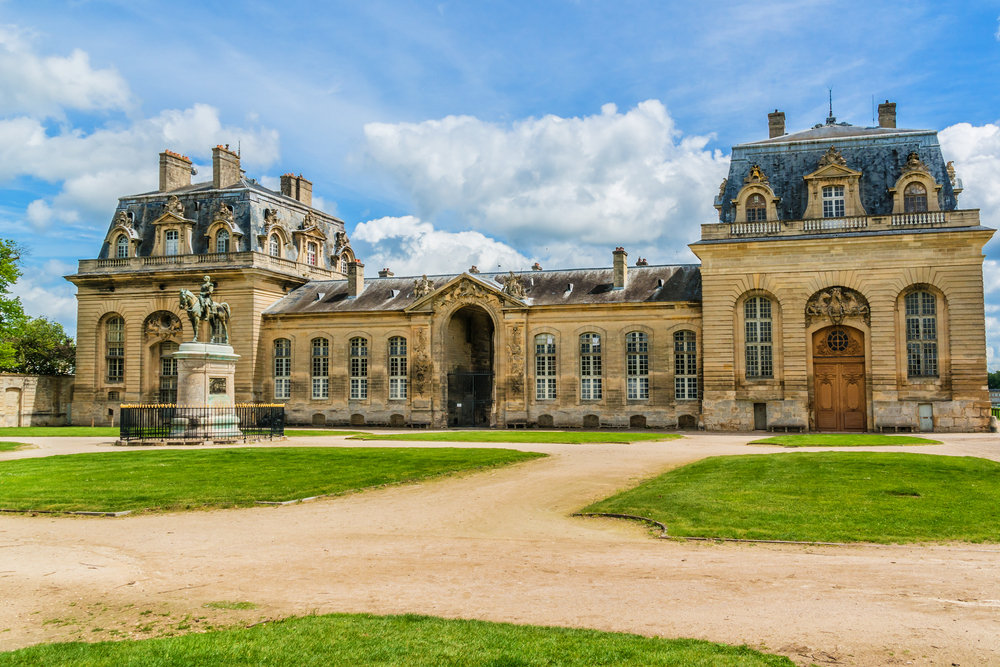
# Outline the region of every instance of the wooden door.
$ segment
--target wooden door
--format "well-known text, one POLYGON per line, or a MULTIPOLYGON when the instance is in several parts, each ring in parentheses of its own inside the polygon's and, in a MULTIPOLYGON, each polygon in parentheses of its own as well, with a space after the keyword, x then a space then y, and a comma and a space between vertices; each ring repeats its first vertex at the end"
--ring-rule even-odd
POLYGON ((814 334, 814 397, 816 429, 822 431, 866 431, 866 381, 861 332, 843 327, 830 327, 814 334))

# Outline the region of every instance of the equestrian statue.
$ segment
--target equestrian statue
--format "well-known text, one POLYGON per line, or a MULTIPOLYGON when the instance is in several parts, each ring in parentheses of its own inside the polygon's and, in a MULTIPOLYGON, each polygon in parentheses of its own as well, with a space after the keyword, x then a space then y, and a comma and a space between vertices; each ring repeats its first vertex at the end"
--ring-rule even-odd
POLYGON ((214 286, 209 276, 204 276, 204 281, 201 286, 199 295, 195 296, 190 290, 180 289, 180 308, 186 310, 194 333, 193 342, 198 342, 199 322, 206 321, 210 324, 210 343, 229 344, 229 338, 228 329, 231 312, 228 303, 215 303, 212 298, 214 286))

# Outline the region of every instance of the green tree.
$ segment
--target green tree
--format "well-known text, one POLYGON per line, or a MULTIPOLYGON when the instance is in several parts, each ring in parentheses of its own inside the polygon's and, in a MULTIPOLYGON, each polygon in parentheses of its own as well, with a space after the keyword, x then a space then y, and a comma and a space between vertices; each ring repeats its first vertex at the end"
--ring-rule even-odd
POLYGON ((13 338, 14 362, 9 370, 20 373, 35 375, 57 375, 72 374, 75 369, 75 344, 73 339, 68 336, 61 325, 44 317, 27 320, 13 338))
POLYGON ((988 373, 988 390, 1000 390, 1000 370, 988 373))
POLYGON ((25 249, 14 241, 9 239, 0 239, 0 368, 5 368, 14 363, 15 352, 13 341, 26 321, 25 315, 19 298, 10 295, 10 288, 21 275, 20 264, 25 249))

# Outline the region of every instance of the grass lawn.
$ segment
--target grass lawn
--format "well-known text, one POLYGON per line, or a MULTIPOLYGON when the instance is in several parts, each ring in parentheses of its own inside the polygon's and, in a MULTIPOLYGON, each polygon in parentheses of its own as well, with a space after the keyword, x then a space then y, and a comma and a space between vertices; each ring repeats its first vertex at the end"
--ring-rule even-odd
POLYGON ((69 511, 117 511, 145 509, 187 509, 203 507, 250 506, 256 501, 283 501, 413 480, 468 469, 496 466, 545 456, 541 454, 504 449, 412 448, 303 448, 241 448, 210 450, 166 450, 81 454, 0 462, 0 508, 69 511))
POLYGON ((0 442, 0 452, 7 452, 14 451, 30 446, 24 443, 14 442, 0 442))
POLYGON ((299 429, 292 429, 286 428, 283 434, 287 437, 307 437, 330 436, 351 436, 363 433, 355 430, 321 430, 299 429))
POLYGON ((725 667, 795 667, 787 657, 764 654, 751 649, 690 639, 668 640, 621 633, 445 619, 421 616, 328 615, 297 618, 248 628, 138 641, 44 644, 0 654, 0 666, 71 665, 75 667, 176 666, 230 667, 248 665, 267 667, 314 665, 338 665, 392 667, 434 666, 491 667, 589 667, 601 665, 628 666, 725 667))
POLYGON ((629 443, 650 440, 670 440, 683 437, 677 434, 663 433, 641 433, 619 432, 508 430, 449 431, 426 431, 402 434, 361 433, 351 438, 357 440, 386 441, 476 442, 581 444, 586 443, 629 443))
POLYGON ((900 543, 927 541, 1000 541, 1000 463, 974 457, 954 457, 909 453, 865 452, 791 453, 714 457, 681 467, 585 508, 583 512, 633 514, 665 523, 669 536, 692 536, 812 541, 900 543))
POLYGON ((0 427, 0 438, 15 437, 96 437, 119 436, 121 430, 117 427, 55 426, 57 427, 0 427))
POLYGON ((748 444, 759 444, 780 445, 787 448, 820 446, 827 447, 899 446, 904 445, 913 446, 943 444, 939 441, 920 437, 893 435, 869 434, 811 434, 776 436, 753 441, 748 444))

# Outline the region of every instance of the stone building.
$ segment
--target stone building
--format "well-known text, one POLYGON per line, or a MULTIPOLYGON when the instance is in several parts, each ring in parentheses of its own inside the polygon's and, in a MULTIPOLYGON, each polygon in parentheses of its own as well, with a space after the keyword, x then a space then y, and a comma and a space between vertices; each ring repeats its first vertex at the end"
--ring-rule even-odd
POLYGON ((84 261, 71 280, 79 286, 79 353, 73 416, 113 410, 119 402, 171 401, 171 352, 185 329, 175 294, 207 272, 217 283, 216 296, 233 307, 232 341, 238 355, 236 400, 284 402, 292 423, 457 426, 652 427, 724 430, 777 429, 836 431, 911 430, 980 431, 989 425, 981 250, 994 231, 980 226, 978 211, 958 208, 961 182, 943 156, 934 131, 896 129, 894 104, 881 104, 879 127, 854 127, 832 119, 802 132, 785 134, 783 113, 769 113, 769 139, 734 146, 730 171, 715 201, 720 221, 702 225, 702 239, 690 245, 701 265, 628 265, 625 249, 615 248, 608 268, 492 273, 477 272, 397 278, 387 268, 370 278, 351 250, 341 221, 310 208, 311 184, 301 177, 283 176, 281 195, 242 177, 236 156, 221 146, 215 152, 213 183, 190 185, 190 163, 171 153, 162 153, 160 191, 121 199, 100 258, 84 261))

